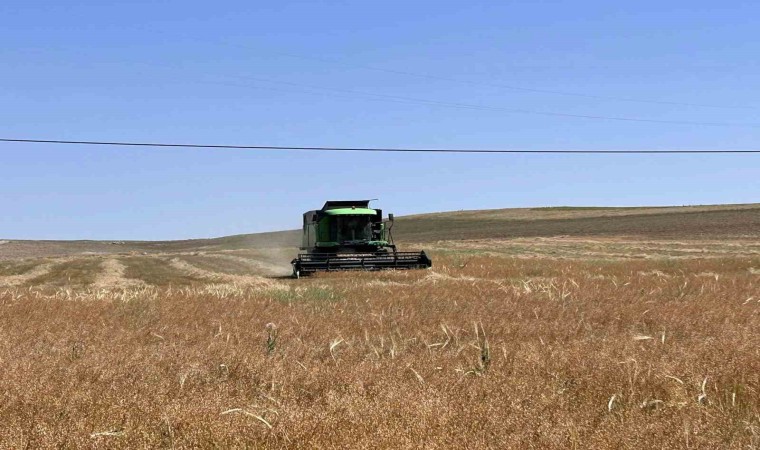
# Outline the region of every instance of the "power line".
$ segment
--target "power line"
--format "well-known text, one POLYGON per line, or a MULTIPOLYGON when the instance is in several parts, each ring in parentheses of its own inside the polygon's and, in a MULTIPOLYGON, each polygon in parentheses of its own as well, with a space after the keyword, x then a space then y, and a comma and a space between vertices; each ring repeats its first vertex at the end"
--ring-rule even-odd
MULTIPOLYGON (((378 93, 320 86, 259 77, 240 75, 223 75, 224 78, 246 81, 251 81, 275 84, 330 92, 333 97, 336 93, 345 94, 337 97, 346 98, 346 95, 353 96, 362 96, 369 99, 396 103, 415 104, 456 109, 498 112, 556 117, 600 120, 678 125, 744 128, 760 128, 760 123, 712 122, 657 119, 652 119, 639 117, 613 116, 597 114, 579 114, 516 108, 509 108, 470 103, 454 102, 378 93)), ((268 87, 244 85, 225 82, 188 80, 194 83, 261 89, 276 91, 328 95, 323 92, 307 92, 294 90, 276 89, 268 87)))
MULTIPOLYGON (((547 89, 542 89, 498 83, 476 81, 430 74, 420 73, 361 64, 353 64, 338 59, 284 52, 277 52, 279 55, 295 59, 308 60, 378 72, 413 77, 417 78, 450 82, 477 86, 481 86, 525 92, 539 93, 573 97, 638 103, 681 106, 728 109, 756 109, 756 106, 736 105, 723 105, 648 99, 590 94, 547 89)), ((221 39, 214 39, 216 43, 230 47, 236 47, 248 50, 255 48, 242 44, 221 39)), ((162 30, 143 28, 144 31, 154 32, 168 36, 174 37, 173 33, 168 33, 162 30)))
POLYGON ((657 119, 652 119, 637 117, 613 116, 589 114, 580 114, 501 107, 470 103, 450 102, 412 97, 335 88, 257 77, 234 75, 224 75, 225 78, 234 79, 242 81, 252 81, 297 87, 328 92, 310 92, 301 90, 285 89, 277 89, 269 87, 214 81, 203 81, 189 80, 193 83, 257 89, 294 93, 305 93, 311 95, 327 95, 340 98, 351 98, 351 96, 363 96, 365 99, 406 104, 415 104, 464 110, 500 112, 558 117, 648 123, 677 125, 746 128, 760 128, 760 123, 708 122, 675 120, 657 119), (339 96, 333 93, 345 94, 339 96))
MULTIPOLYGON (((326 87, 255 77, 235 75, 223 75, 227 78, 277 84, 324 91, 335 92, 356 96, 375 97, 370 99, 398 103, 415 104, 464 110, 473 110, 556 117, 601 120, 624 122, 631 122, 676 125, 720 127, 749 128, 760 128, 760 123, 711 122, 658 119, 652 119, 640 117, 613 116, 598 114, 582 114, 515 108, 509 108, 469 103, 443 101, 412 97, 352 90, 326 87)), ((210 81, 189 81, 199 83, 232 86, 230 83, 210 81)), ((279 90, 261 86, 238 86, 243 87, 261 89, 279 90)), ((398 72, 388 69, 363 67, 388 72, 398 72)), ((437 77, 403 72, 399 72, 421 77, 437 77)), ((694 104, 681 104, 691 106, 707 106, 694 104)), ((320 58, 312 58, 302 57, 306 59, 322 59, 320 58)), ((313 92, 305 92, 312 95, 317 94, 313 92)), ((451 79, 450 81, 465 81, 451 79)), ((287 91, 280 88, 279 91, 287 91)), ((576 94, 584 96, 586 94, 576 94)), ((441 77, 436 78, 445 79, 441 77)))
POLYGON ((452 82, 463 84, 491 87, 516 91, 539 93, 613 101, 642 103, 666 105, 731 109, 755 109, 755 106, 733 105, 723 105, 681 102, 623 97, 578 93, 545 89, 532 88, 498 83, 484 82, 454 78, 436 75, 411 72, 402 70, 384 68, 366 65, 348 63, 341 60, 321 57, 309 56, 286 53, 279 54, 291 58, 317 61, 378 72, 414 77, 424 79, 452 82))
MULTIPOLYGON (((233 76, 238 79, 278 84, 320 90, 337 92, 346 94, 376 97, 380 99, 388 99, 395 102, 415 103, 433 106, 460 109, 489 111, 558 117, 632 122, 655 123, 673 125, 689 125, 723 127, 754 128, 760 128, 760 124, 753 123, 709 122, 670 120, 652 119, 635 117, 613 116, 590 114, 580 114, 512 108, 508 108, 467 103, 439 101, 419 98, 386 94, 382 94, 360 91, 324 87, 256 77, 240 76, 233 76)), ((228 83, 208 82, 215 84, 226 84, 228 83)), ((230 75, 225 77, 232 78, 230 75)))
POLYGON ((130 142, 120 141, 84 141, 1 138, 0 142, 13 143, 68 144, 104 146, 117 146, 171 148, 222 149, 263 150, 284 151, 375 152, 426 153, 454 153, 463 154, 467 153, 480 154, 731 154, 760 153, 760 150, 609 150, 568 150, 484 149, 477 148, 465 149, 376 147, 331 147, 309 146, 276 146, 254 145, 230 145, 206 144, 130 142))

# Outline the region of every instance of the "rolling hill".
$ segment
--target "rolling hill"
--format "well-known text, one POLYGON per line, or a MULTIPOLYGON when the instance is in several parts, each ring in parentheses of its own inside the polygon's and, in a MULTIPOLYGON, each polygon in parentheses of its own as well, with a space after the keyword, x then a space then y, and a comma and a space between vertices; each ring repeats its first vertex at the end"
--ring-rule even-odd
MULTIPOLYGON (((755 238, 760 237, 760 204, 748 204, 668 207, 563 207, 502 209, 446 212, 398 217, 392 232, 396 240, 408 244, 452 240, 481 239, 499 239, 566 236, 574 237, 607 236, 623 236, 636 238, 688 240, 692 239, 755 238)), ((255 249, 294 248, 299 245, 300 230, 286 230, 273 232, 237 235, 217 238, 168 241, 30 241, 5 239, 0 247, 0 259, 93 254, 166 253, 255 249)))

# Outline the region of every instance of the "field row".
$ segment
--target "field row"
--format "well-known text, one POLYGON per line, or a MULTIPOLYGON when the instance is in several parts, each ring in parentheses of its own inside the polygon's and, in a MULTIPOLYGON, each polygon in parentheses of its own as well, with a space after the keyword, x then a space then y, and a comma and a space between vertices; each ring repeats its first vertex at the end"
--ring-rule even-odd
POLYGON ((260 281, 264 276, 273 277, 289 274, 289 269, 286 265, 269 262, 260 258, 255 258, 242 252, 233 253, 183 254, 158 256, 85 256, 0 262, 0 286, 40 287, 65 287, 69 288, 86 287, 104 288, 149 285, 170 285, 181 286, 199 283, 260 281))
MULTIPOLYGON (((262 277, 276 278, 286 276, 290 273, 289 261, 298 250, 290 248, 275 248, 271 249, 201 252, 169 253, 138 255, 82 255, 59 258, 46 258, 0 261, 0 286, 94 287, 99 288, 150 285, 162 286, 167 285, 183 286, 198 283, 255 282, 262 277)), ((441 241, 424 245, 435 261, 440 257, 451 257, 465 264, 469 258, 481 255, 510 258, 603 261, 626 260, 666 260, 753 257, 760 257, 760 242, 753 240, 733 240, 725 241, 695 240, 687 241, 647 240, 624 238, 586 238, 557 237, 551 238, 489 239, 453 241, 441 241)))

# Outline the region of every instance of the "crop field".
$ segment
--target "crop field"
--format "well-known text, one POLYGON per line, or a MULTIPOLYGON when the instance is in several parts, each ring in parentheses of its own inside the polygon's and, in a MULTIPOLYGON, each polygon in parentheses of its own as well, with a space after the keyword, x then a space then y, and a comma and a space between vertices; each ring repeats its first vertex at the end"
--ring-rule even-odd
POLYGON ((435 215, 398 220, 398 232, 405 249, 428 249, 434 263, 432 270, 330 273, 297 280, 288 278, 287 259, 295 254, 286 232, 262 245, 253 236, 168 243, 66 243, 6 241, 0 248, 0 448, 193 448, 204 447, 333 448, 621 448, 760 449, 760 227, 760 207, 725 210, 612 212, 590 210, 520 212, 515 218, 482 211, 431 235, 423 223, 436 223, 435 215), (445 239, 452 228, 462 235, 445 239))

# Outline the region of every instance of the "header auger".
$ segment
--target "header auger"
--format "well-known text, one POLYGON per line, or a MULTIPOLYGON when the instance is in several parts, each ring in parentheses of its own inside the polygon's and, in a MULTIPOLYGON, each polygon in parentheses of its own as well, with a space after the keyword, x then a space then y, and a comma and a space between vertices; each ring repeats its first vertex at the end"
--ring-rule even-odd
POLYGON ((321 209, 306 212, 303 216, 303 230, 301 250, 305 251, 292 261, 294 278, 320 271, 373 270, 394 269, 422 269, 432 267, 432 262, 424 252, 398 252, 392 238, 393 215, 389 214, 388 221, 383 221, 381 210, 368 207, 370 200, 327 201, 321 209))

